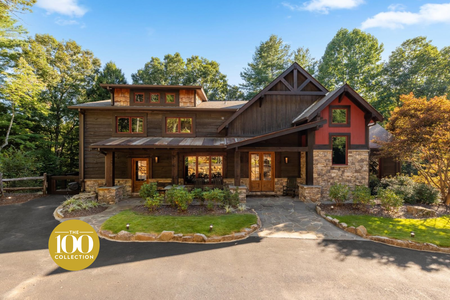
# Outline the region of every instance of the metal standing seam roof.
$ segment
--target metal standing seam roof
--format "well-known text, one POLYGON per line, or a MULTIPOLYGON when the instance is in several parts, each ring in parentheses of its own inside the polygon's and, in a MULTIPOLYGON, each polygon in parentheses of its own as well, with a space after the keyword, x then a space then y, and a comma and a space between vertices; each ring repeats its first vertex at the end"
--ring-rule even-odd
POLYGON ((100 101, 91 102, 76 104, 68 107, 74 109, 80 108, 87 109, 103 108, 117 110, 122 110, 126 109, 131 110, 203 110, 201 109, 210 110, 237 110, 243 106, 248 102, 246 101, 205 101, 194 107, 174 106, 154 106, 150 105, 142 106, 111 106, 111 100, 104 100, 100 101))
POLYGON ((193 137, 189 138, 175 137, 118 137, 114 138, 110 138, 90 145, 89 148, 182 148, 186 147, 193 148, 226 148, 228 144, 236 143, 247 139, 249 138, 235 137, 193 137))
POLYGON ((292 121, 292 123, 296 123, 302 120, 303 119, 308 119, 309 116, 324 103, 335 95, 340 89, 341 88, 339 88, 327 93, 323 98, 317 100, 313 103, 305 110, 298 116, 292 121))
POLYGON ((375 125, 370 127, 369 130, 369 148, 372 149, 377 149, 381 148, 381 144, 376 143, 376 141, 387 142, 391 141, 392 139, 392 135, 385 129, 380 125, 379 124, 375 124, 375 125))

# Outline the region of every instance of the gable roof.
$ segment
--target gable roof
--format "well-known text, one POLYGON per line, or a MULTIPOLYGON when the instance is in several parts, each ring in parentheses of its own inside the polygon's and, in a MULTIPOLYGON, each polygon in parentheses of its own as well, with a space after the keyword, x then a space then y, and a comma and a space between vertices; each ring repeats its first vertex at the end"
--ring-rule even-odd
POLYGON ((302 91, 308 84, 312 83, 320 91, 316 92, 303 92, 305 94, 314 94, 325 95, 328 91, 324 86, 298 64, 299 63, 294 62, 291 66, 270 83, 269 85, 256 95, 250 100, 234 114, 229 118, 218 128, 218 133, 222 130, 255 102, 259 99, 272 88, 281 83, 294 94, 301 95, 302 91), (296 69, 296 72, 300 72, 306 79, 301 85, 297 87, 297 82, 295 82, 293 87, 283 78, 296 69))
POLYGON ((294 124, 311 121, 315 117, 327 106, 338 97, 346 93, 356 105, 367 112, 371 113, 371 119, 377 121, 383 121, 383 116, 364 99, 346 83, 344 85, 326 94, 326 96, 316 101, 312 104, 304 111, 291 122, 294 124))

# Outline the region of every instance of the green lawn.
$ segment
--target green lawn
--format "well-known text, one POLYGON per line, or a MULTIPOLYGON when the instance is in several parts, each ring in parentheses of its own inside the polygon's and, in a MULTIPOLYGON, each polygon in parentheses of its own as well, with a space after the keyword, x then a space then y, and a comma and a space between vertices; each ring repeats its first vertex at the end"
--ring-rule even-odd
POLYGON ((346 216, 331 216, 345 223, 349 226, 356 226, 363 225, 367 230, 370 235, 384 236, 404 240, 413 240, 419 242, 423 242, 432 243, 439 246, 450 247, 450 215, 438 218, 424 219, 396 219, 370 216, 366 215, 350 215, 346 216), (411 230, 415 232, 415 238, 411 238, 410 234, 411 230))
POLYGON ((133 233, 138 232, 153 233, 158 234, 165 230, 177 233, 188 234, 201 233, 207 236, 218 235, 216 236, 226 235, 239 231, 244 228, 250 228, 251 225, 257 223, 257 217, 253 214, 234 214, 215 216, 153 216, 140 214, 129 210, 125 210, 103 222, 102 229, 111 231, 116 234, 122 230, 126 230, 126 224, 129 223, 130 227, 128 231, 133 233), (210 224, 213 224, 213 229, 210 233, 210 224))

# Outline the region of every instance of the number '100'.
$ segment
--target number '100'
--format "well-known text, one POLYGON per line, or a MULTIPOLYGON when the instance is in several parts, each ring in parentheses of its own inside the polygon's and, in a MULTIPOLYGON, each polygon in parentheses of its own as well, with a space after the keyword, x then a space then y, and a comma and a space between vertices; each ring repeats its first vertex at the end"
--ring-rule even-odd
POLYGON ((70 254, 74 253, 77 250, 83 254, 88 253, 92 251, 94 242, 93 241, 92 237, 91 237, 87 235, 82 235, 77 239, 75 236, 71 235, 67 235, 62 238, 59 234, 57 237, 57 253, 61 253, 61 249, 64 253, 70 254), (71 252, 68 252, 66 246, 66 239, 71 236, 73 243, 73 248, 71 252), (88 247, 88 251, 84 252, 83 251, 82 249, 83 237, 87 237, 89 246, 88 247))

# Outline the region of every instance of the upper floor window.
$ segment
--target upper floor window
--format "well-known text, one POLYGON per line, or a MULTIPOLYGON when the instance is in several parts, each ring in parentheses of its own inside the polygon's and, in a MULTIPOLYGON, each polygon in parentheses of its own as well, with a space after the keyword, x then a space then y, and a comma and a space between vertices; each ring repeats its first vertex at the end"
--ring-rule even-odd
POLYGON ((144 103, 144 98, 145 100, 144 93, 135 93, 134 96, 134 102, 137 103, 144 103))
POLYGON ((189 134, 193 133, 193 120, 192 118, 180 117, 167 117, 166 120, 166 133, 173 134, 189 134))
POLYGON ((150 93, 150 102, 153 103, 159 103, 160 101, 160 94, 158 93, 150 93))
POLYGON ((332 164, 335 165, 347 165, 348 161, 347 160, 348 136, 331 136, 332 150, 332 164))
POLYGON ((175 94, 172 94, 166 93, 165 97, 166 103, 171 103, 169 104, 175 103, 175 94))
POLYGON ((330 121, 331 119, 330 126, 333 127, 346 127, 350 126, 350 106, 338 105, 340 106, 330 106, 330 121))
POLYGON ((117 117, 116 120, 116 132, 119 133, 144 133, 144 118, 142 117, 117 117))

